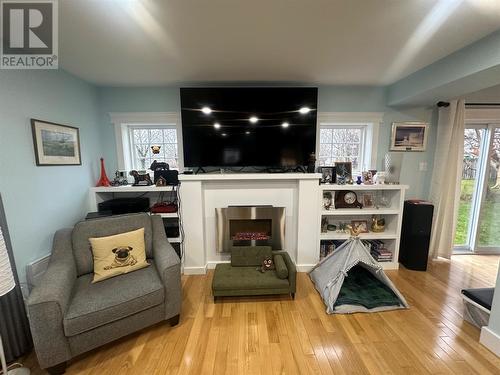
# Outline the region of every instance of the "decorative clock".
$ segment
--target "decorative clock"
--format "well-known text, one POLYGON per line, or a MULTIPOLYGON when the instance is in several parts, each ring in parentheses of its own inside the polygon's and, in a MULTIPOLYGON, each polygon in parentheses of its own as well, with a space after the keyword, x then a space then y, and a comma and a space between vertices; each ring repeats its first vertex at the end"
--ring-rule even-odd
POLYGON ((357 194, 353 191, 337 191, 335 194, 335 208, 360 208, 360 209, 364 206, 358 200, 357 194))

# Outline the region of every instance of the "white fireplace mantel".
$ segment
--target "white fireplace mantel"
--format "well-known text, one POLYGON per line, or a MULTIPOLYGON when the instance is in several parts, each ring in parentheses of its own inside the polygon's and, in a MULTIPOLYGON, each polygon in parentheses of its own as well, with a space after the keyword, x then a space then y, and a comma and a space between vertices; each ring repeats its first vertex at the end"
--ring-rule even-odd
POLYGON ((223 174, 180 175, 181 214, 185 236, 184 274, 204 274, 208 268, 213 268, 218 263, 229 261, 229 255, 216 253, 216 233, 215 208, 225 207, 233 205, 269 205, 285 207, 286 224, 285 229, 285 249, 296 263, 299 271, 309 270, 317 261, 318 226, 317 222, 318 208, 318 185, 321 174, 287 173, 248 173, 243 174, 231 173, 223 174))

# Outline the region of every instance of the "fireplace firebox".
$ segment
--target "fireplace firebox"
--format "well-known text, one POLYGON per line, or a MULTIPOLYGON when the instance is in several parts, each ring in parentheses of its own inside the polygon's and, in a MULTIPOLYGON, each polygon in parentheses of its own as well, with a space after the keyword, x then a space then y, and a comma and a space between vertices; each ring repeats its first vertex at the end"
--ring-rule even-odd
POLYGON ((284 245, 285 227, 285 207, 261 206, 230 206, 225 208, 216 208, 217 234, 217 252, 221 253, 230 251, 231 247, 236 246, 264 245, 271 246, 273 250, 282 250, 284 245))

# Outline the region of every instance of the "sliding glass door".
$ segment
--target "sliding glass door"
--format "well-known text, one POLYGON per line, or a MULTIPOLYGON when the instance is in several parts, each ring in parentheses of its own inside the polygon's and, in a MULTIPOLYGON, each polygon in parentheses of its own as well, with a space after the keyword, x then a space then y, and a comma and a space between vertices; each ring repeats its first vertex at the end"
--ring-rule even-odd
POLYGON ((493 252, 500 252, 500 125, 490 124, 467 125, 464 134, 464 155, 461 180, 461 191, 455 239, 455 250, 480 253, 493 252))

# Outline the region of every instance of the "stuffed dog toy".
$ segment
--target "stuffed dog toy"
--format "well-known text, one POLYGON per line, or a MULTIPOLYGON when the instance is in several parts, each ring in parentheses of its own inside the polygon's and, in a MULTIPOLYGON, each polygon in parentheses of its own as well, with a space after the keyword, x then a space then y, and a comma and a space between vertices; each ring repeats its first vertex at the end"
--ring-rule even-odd
POLYGON ((115 268, 135 265, 137 262, 136 258, 129 253, 134 249, 129 246, 122 246, 111 250, 115 255, 115 257, 112 264, 103 269, 108 270, 115 268))
POLYGON ((275 268, 273 260, 271 257, 267 257, 262 260, 260 271, 260 272, 264 273, 266 271, 270 270, 274 270, 275 268))

